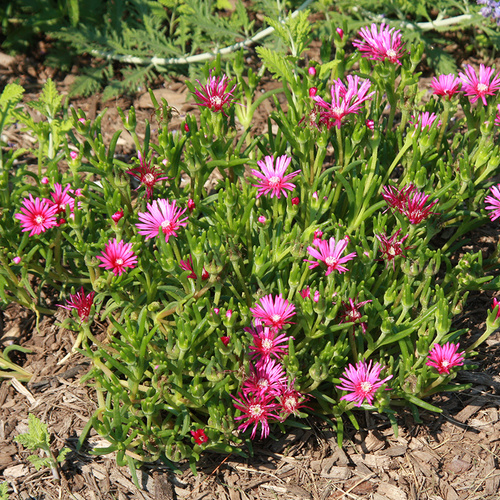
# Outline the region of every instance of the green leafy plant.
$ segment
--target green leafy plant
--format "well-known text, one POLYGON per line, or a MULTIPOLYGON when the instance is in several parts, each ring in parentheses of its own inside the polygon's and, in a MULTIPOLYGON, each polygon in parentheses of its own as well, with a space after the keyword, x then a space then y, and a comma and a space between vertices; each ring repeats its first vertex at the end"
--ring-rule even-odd
POLYGON ((6 482, 2 482, 4 483, 0 483, 0 500, 9 500, 8 489, 8 483, 6 482))
POLYGON ((242 53, 223 71, 220 57, 205 66, 200 83, 187 82, 201 112, 186 117, 178 130, 168 130, 173 111, 165 100, 155 103, 157 137, 146 121, 144 136, 138 135, 135 109, 119 110, 122 123, 109 142, 104 141, 101 126, 105 111, 91 121, 82 110, 65 107, 48 82, 36 109, 46 109, 42 125, 23 122, 36 130, 39 171, 34 173, 22 168, 1 173, 6 180, 1 196, 6 203, 0 227, 2 305, 31 298, 30 308, 40 314, 52 314, 44 289, 59 296, 57 303, 71 312, 61 325, 78 333, 75 347, 91 359, 93 366, 85 380, 95 387, 99 407, 80 439, 80 447, 92 425, 110 444, 91 451, 96 454, 116 453, 119 465, 129 465, 133 473, 140 464, 160 460, 174 467, 179 460, 188 459, 194 471, 202 451, 248 453, 253 439, 276 436, 292 427, 306 427, 305 415, 320 417, 336 429, 339 444, 343 443, 345 418, 358 428, 357 408, 382 413, 397 431, 396 409, 408 406, 418 420, 419 409, 441 412, 428 398, 438 392, 464 389, 453 381, 458 370, 471 368, 475 349, 500 326, 499 305, 496 298, 486 316, 485 332, 471 346, 463 346, 466 330, 454 330, 452 319, 462 311, 470 290, 499 290, 498 246, 488 254, 466 248, 474 230, 500 218, 500 186, 494 181, 500 167, 498 138, 500 77, 493 68, 483 68, 479 78, 471 66, 462 75, 438 75, 431 100, 423 100, 417 68, 423 56, 424 44, 412 45, 385 25, 374 26, 371 37, 360 31, 353 54, 346 55, 346 36, 336 33, 332 60, 324 65, 305 59, 311 28, 306 13, 284 18, 275 52, 260 48, 263 71, 245 71, 242 53), (264 134, 253 132, 254 113, 264 98, 274 103, 264 134), (137 155, 127 164, 115 155, 120 134, 131 134, 137 155), (259 81, 265 69, 280 83, 271 92, 259 93, 259 81), (95 318, 108 325, 105 341, 94 338, 95 318), (65 137, 57 131, 70 121, 72 125, 65 137))
POLYGON ((27 433, 21 434, 15 437, 14 440, 31 450, 42 450, 46 456, 42 457, 38 455, 32 455, 27 458, 39 471, 43 467, 49 467, 55 480, 59 481, 60 477, 58 469, 58 464, 63 462, 66 456, 71 450, 68 448, 63 448, 56 457, 52 451, 50 445, 50 435, 48 431, 48 426, 40 420, 34 414, 29 414, 28 421, 29 429, 27 433))

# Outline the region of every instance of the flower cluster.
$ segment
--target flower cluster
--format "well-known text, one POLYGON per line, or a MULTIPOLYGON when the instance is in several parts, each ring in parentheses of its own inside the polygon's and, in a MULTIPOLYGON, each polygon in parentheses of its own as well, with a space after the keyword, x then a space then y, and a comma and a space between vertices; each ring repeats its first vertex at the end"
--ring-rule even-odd
POLYGON ((492 21, 496 22, 497 26, 500 26, 500 1, 490 0, 477 0, 477 5, 484 5, 480 11, 481 15, 486 18, 491 17, 492 21))
POLYGON ((254 316, 254 325, 243 329, 252 335, 253 343, 250 347, 251 359, 250 370, 242 385, 242 389, 234 399, 234 406, 243 413, 235 419, 243 421, 238 428, 243 431, 252 426, 251 439, 255 438, 257 430, 260 424, 261 431, 260 438, 268 437, 270 431, 269 422, 274 420, 282 422, 292 414, 299 415, 299 409, 303 406, 308 397, 295 389, 295 380, 288 379, 280 359, 287 353, 288 343, 292 338, 279 331, 286 325, 290 323, 289 319, 295 314, 295 306, 279 295, 275 297, 271 294, 260 299, 260 303, 250 310, 254 316))
POLYGON ((408 218, 410 224, 418 224, 436 212, 431 212, 432 207, 438 203, 437 199, 427 205, 429 196, 422 192, 418 191, 416 187, 412 184, 408 184, 399 190, 392 186, 383 186, 383 191, 382 196, 389 206, 408 218))
POLYGON ((60 183, 54 183, 54 193, 51 193, 52 199, 40 198, 35 198, 29 193, 29 197, 24 199, 21 209, 21 213, 15 214, 15 218, 21 221, 22 232, 30 231, 29 236, 38 235, 53 227, 58 226, 67 222, 62 216, 58 218, 59 215, 66 214, 66 208, 69 207, 71 217, 74 212, 75 202, 75 197, 81 196, 81 190, 73 190, 69 184, 64 189, 60 183))

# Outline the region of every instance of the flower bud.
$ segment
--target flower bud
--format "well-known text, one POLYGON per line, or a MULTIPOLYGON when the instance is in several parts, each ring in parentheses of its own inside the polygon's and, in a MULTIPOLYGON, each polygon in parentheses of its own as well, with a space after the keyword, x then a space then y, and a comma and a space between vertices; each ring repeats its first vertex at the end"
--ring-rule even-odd
POLYGON ((193 199, 189 199, 187 205, 187 209, 188 207, 189 212, 192 212, 196 206, 194 201, 193 199))
POLYGON ((112 216, 112 220, 116 223, 124 216, 124 213, 122 209, 118 210, 120 211, 115 212, 112 216))
POLYGON ((337 29, 336 27, 336 31, 339 36, 341 41, 342 41, 344 36, 344 32, 342 28, 338 27, 337 29))
POLYGON ((13 264, 17 265, 21 263, 22 259, 20 256, 17 256, 12 259, 13 264))
POLYGON ((292 206, 293 205, 297 205, 301 202, 300 201, 299 197, 295 197, 291 199, 292 206))
POLYGON ((308 72, 310 76, 315 77, 316 75, 316 68, 314 66, 310 66, 308 69, 308 72))
POLYGON ((312 87, 310 88, 309 89, 309 94, 310 98, 314 98, 312 97, 316 96, 318 90, 317 87, 312 87))

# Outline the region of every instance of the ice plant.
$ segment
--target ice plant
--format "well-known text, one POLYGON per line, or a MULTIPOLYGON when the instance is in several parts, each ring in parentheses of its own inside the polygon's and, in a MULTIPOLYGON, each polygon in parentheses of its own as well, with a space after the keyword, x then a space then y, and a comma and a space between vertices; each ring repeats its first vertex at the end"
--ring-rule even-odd
POLYGON ((372 60, 378 60, 383 61, 387 59, 392 63, 401 64, 400 60, 405 53, 404 46, 401 36, 400 31, 394 29, 383 23, 381 24, 380 29, 373 23, 370 28, 366 27, 362 28, 359 33, 360 39, 356 39, 352 45, 359 49, 363 56, 372 60))
POLYGON ((131 249, 132 247, 132 243, 125 243, 114 238, 113 240, 109 240, 105 246, 105 250, 99 255, 97 257, 102 263, 98 266, 110 270, 112 270, 114 274, 119 276, 124 272, 126 268, 134 268, 137 261, 137 257, 131 249))
POLYGON ((408 184, 399 190, 394 186, 383 186, 382 191, 383 189, 382 196, 391 209, 392 207, 402 213, 411 194, 416 191, 416 187, 412 184, 408 184))
POLYGON ((139 212, 138 217, 141 222, 135 225, 139 230, 139 234, 146 236, 146 240, 158 236, 160 229, 165 237, 167 243, 170 236, 177 236, 176 232, 181 226, 185 227, 188 222, 184 222, 188 217, 180 219, 181 215, 186 211, 186 208, 182 209, 176 206, 176 199, 171 203, 166 199, 159 199, 147 204, 147 212, 139 212))
POLYGON ((221 77, 215 77, 210 73, 205 86, 202 86, 199 80, 196 80, 200 86, 202 90, 196 89, 193 95, 202 102, 194 103, 197 105, 206 107, 214 112, 221 112, 226 116, 227 116, 223 109, 223 106, 233 103, 233 93, 237 87, 236 83, 229 91, 227 81, 228 77, 224 75, 221 77))
POLYGON ((415 191, 410 195, 404 208, 402 213, 408 218, 411 224, 418 224, 436 212, 431 212, 431 208, 438 203, 437 199, 433 201, 428 205, 426 205, 430 195, 426 195, 424 192, 415 191))
POLYGON ((500 217, 500 184, 495 185, 490 188, 491 195, 485 197, 486 207, 485 205, 486 210, 491 210, 490 219, 493 221, 500 217))
POLYGON ((257 197, 271 193, 271 198, 275 196, 279 199, 282 193, 286 198, 288 195, 287 190, 292 191, 296 186, 289 181, 300 173, 300 169, 287 175, 285 173, 291 161, 290 157, 283 155, 275 159, 274 156, 264 156, 264 159, 257 162, 257 164, 260 168, 261 172, 252 168, 252 174, 260 180, 260 184, 253 184, 258 188, 257 193, 257 197))
MULTIPOLYGON (((187 277, 191 279, 197 279, 197 276, 193 269, 193 265, 192 256, 190 255, 185 261, 181 260, 180 262, 180 266, 182 269, 187 271, 191 271, 191 273, 187 277)), ((209 275, 209 273, 203 267, 202 276, 202 280, 204 280, 208 279, 209 275)))
MULTIPOLYGON (((408 122, 414 125, 415 129, 425 130, 427 127, 430 128, 437 118, 437 115, 434 113, 424 112, 417 115, 415 122, 408 122)), ((440 125, 441 121, 437 124, 440 125)), ((413 115, 412 118, 416 118, 413 115)))
POLYGON ((493 68, 480 64, 479 73, 479 77, 476 73, 473 67, 467 64, 465 67, 465 73, 460 72, 459 76, 462 82, 462 89, 467 97, 469 95, 470 102, 473 103, 480 99, 481 99, 484 105, 487 106, 486 95, 494 96, 496 91, 500 89, 500 72, 493 76, 494 72, 493 68))
POLYGON ((331 103, 327 103, 325 100, 318 96, 314 96, 313 99, 319 107, 323 108, 320 114, 320 123, 326 125, 329 130, 333 126, 340 128, 345 117, 350 114, 356 114, 360 112, 362 105, 366 100, 371 99, 375 92, 368 93, 371 83, 369 80, 363 80, 360 86, 361 79, 357 76, 347 75, 348 87, 339 79, 334 81, 331 87, 331 103))
POLYGON ((249 377, 244 380, 243 385, 243 393, 257 395, 261 396, 268 395, 276 396, 282 392, 287 379, 282 365, 273 358, 267 358, 264 362, 251 365, 249 377))
POLYGON ((272 402, 274 397, 269 395, 259 396, 251 395, 240 392, 237 396, 241 399, 232 396, 234 406, 244 414, 235 418, 236 421, 243 420, 245 421, 239 425, 238 429, 244 431, 253 424, 253 428, 250 437, 254 440, 259 423, 261 427, 261 439, 266 438, 269 434, 269 419, 278 419, 277 415, 273 413, 278 408, 278 404, 272 402))
POLYGON ((450 100, 454 94, 458 93, 461 82, 459 78, 452 74, 445 75, 441 75, 432 78, 431 85, 434 95, 442 96, 446 96, 450 100))
POLYGON ((75 200, 67 193, 74 193, 69 184, 63 189, 61 184, 55 182, 54 187, 55 192, 51 193, 53 200, 48 200, 48 203, 53 206, 57 207, 57 214, 65 213, 66 209, 66 206, 69 206, 71 212, 74 210, 74 206, 75 200))
POLYGON ((440 375, 449 374, 451 369, 456 366, 463 366, 464 352, 457 353, 460 345, 459 343, 455 344, 448 342, 442 346, 435 343, 429 353, 426 365, 434 367, 440 375))
MULTIPOLYGON (((500 306, 500 301, 495 298, 493 298, 492 309, 493 311, 499 304, 500 306)), ((496 315, 496 320, 500 319, 500 308, 499 308, 496 315)))
POLYGON ((12 263, 16 265, 20 264, 22 260, 23 259, 19 256, 15 256, 12 260, 12 263))
POLYGON ((290 415, 292 414, 299 417, 299 408, 308 408, 303 404, 308 400, 308 396, 301 393, 294 388, 295 380, 294 380, 286 386, 278 397, 280 408, 280 420, 283 421, 290 415))
POLYGON ((124 211, 121 209, 120 209, 111 216, 113 221, 116 223, 124 216, 124 211))
POLYGON ((15 214, 15 218, 20 220, 23 232, 30 231, 29 236, 38 235, 48 229, 57 225, 56 216, 59 207, 50 204, 46 199, 35 198, 29 193, 29 198, 25 198, 23 201, 23 205, 20 209, 22 213, 15 214))
POLYGON ((312 269, 320 265, 319 261, 323 262, 327 266, 326 277, 334 271, 341 273, 348 271, 348 269, 341 265, 356 257, 357 253, 353 252, 345 256, 341 256, 347 247, 349 240, 347 237, 336 242, 335 238, 331 237, 328 241, 324 240, 314 240, 313 245, 317 246, 319 250, 316 250, 313 246, 309 246, 307 250, 310 255, 319 260, 317 261, 312 261, 304 259, 305 262, 309 262, 310 264, 309 268, 312 269))
POLYGON ((249 349, 253 354, 253 359, 257 358, 258 362, 262 363, 271 357, 280 358, 287 353, 288 347, 289 337, 284 334, 279 334, 272 328, 264 327, 256 320, 254 328, 250 327, 245 327, 244 330, 252 335, 253 339, 253 345, 251 345, 249 349))
MULTIPOLYGON (((361 307, 373 301, 369 300, 363 301, 364 302, 355 303, 353 299, 349 297, 348 302, 342 301, 341 318, 341 323, 346 322, 352 322, 357 323, 362 316, 360 311, 361 307)), ((362 331, 365 335, 367 327, 365 321, 360 323, 362 331)))
POLYGON ((366 400, 371 406, 376 392, 383 384, 392 378, 392 374, 381 380, 380 373, 384 367, 377 361, 372 367, 372 361, 368 362, 360 361, 354 366, 350 363, 340 378, 341 385, 336 386, 339 390, 350 392, 339 399, 358 403, 355 405, 360 406, 366 400))
POLYGON ((497 113, 495 118, 495 122, 494 122, 496 126, 500 126, 500 104, 498 104, 497 107, 497 113))
POLYGON ((201 445, 207 442, 208 442, 208 438, 205 433, 204 429, 198 429, 194 431, 190 431, 193 437, 196 444, 201 445))
POLYGON ((266 326, 272 327, 278 330, 282 328, 286 324, 291 322, 287 320, 295 314, 295 306, 282 297, 281 293, 274 298, 272 294, 260 298, 260 304, 258 304, 249 310, 253 313, 254 317, 258 319, 266 326))
POLYGON ((76 309, 81 322, 87 322, 89 317, 95 294, 93 291, 86 295, 83 285, 80 291, 75 294, 71 295, 67 301, 67 305, 58 305, 67 310, 76 309))
POLYGON ((139 151, 138 155, 140 163, 140 166, 139 166, 127 171, 127 173, 131 175, 138 180, 140 184, 137 189, 139 189, 140 185, 144 185, 146 189, 146 197, 148 200, 152 196, 155 184, 161 181, 169 179, 165 176, 161 176, 162 172, 158 170, 155 166, 151 166, 151 160, 147 163, 139 151))
POLYGON ((382 253, 387 265, 391 262, 394 270, 395 268, 395 259, 398 255, 402 255, 403 251, 411 247, 404 247, 402 246, 404 242, 408 237, 408 234, 399 240, 398 239, 402 229, 398 229, 389 239, 385 233, 379 234, 374 234, 380 243, 380 250, 382 253))

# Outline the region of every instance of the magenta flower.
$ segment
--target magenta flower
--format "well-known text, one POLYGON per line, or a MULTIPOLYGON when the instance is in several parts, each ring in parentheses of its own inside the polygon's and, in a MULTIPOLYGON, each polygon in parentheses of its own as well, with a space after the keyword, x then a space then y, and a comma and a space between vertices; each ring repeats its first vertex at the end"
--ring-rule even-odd
POLYGON ((390 207, 395 209, 408 218, 411 224, 417 224, 421 222, 429 216, 436 213, 430 211, 433 206, 438 203, 437 199, 426 206, 429 196, 422 192, 418 191, 412 183, 399 190, 392 186, 383 186, 383 191, 382 196, 390 207))
POLYGON ((116 223, 124 216, 124 212, 123 209, 120 209, 111 216, 112 220, 116 223))
POLYGON ((490 219, 493 221, 500 217, 500 184, 495 185, 490 188, 491 196, 486 196, 484 201, 488 204, 485 206, 486 210, 491 210, 490 219))
POLYGON ((93 291, 86 295, 83 286, 82 286, 80 291, 75 294, 71 295, 69 300, 67 300, 67 305, 58 305, 67 310, 76 309, 82 323, 88 321, 89 316, 95 294, 93 291))
MULTIPOLYGON (((408 122, 414 125, 415 129, 425 130, 427 127, 430 128, 437 118, 437 115, 434 113, 424 112, 418 114, 416 118, 416 122, 408 122)), ((438 127, 441 123, 439 120, 438 127)), ((412 116, 413 120, 416 117, 412 116)))
POLYGON ((426 204, 430 196, 418 191, 413 193, 407 201, 407 204, 402 214, 409 218, 409 222, 412 224, 418 224, 424 220, 431 215, 436 214, 436 213, 430 211, 433 206, 438 203, 437 199, 432 202, 428 205, 426 204))
POLYGON ((177 236, 176 230, 181 226, 186 226, 188 222, 184 222, 188 217, 179 220, 180 216, 187 210, 178 208, 175 200, 170 204, 168 200, 164 199, 159 199, 147 204, 147 212, 139 212, 138 216, 141 223, 136 224, 139 234, 146 236, 146 240, 158 236, 160 229, 165 236, 165 240, 167 243, 170 236, 177 236))
POLYGON ((495 118, 495 122, 494 122, 496 126, 500 126, 500 104, 498 104, 497 107, 497 113, 495 118))
MULTIPOLYGON (((500 303, 500 301, 495 298, 493 298, 492 309, 493 311, 500 303)), ((500 319, 500 307, 496 315, 496 320, 500 319)))
POLYGON ((400 58, 405 54, 404 45, 401 38, 400 31, 393 28, 389 29, 388 25, 382 23, 379 31, 376 24, 372 24, 371 28, 367 27, 362 28, 359 33, 361 39, 356 39, 352 44, 361 51, 363 57, 373 60, 378 60, 382 61, 387 59, 392 63, 396 63, 401 65, 400 58))
POLYGON ((208 438, 205 433, 204 429, 199 429, 195 431, 190 431, 193 437, 196 444, 201 445, 207 442, 208 442, 208 438))
MULTIPOLYGON (((319 248, 319 251, 311 246, 307 248, 308 253, 313 257, 325 263, 327 267, 326 276, 327 276, 335 270, 341 273, 348 271, 348 269, 341 265, 355 258, 357 254, 353 252, 343 257, 340 257, 347 247, 349 240, 347 237, 336 242, 332 236, 329 241, 316 239, 312 244, 319 248)), ((304 259, 305 262, 309 262, 310 264, 309 268, 312 269, 318 266, 320 262, 304 259)))
POLYGON ((471 103, 475 103, 478 99, 482 99, 483 104, 487 106, 486 95, 495 95, 495 93, 500 87, 500 73, 497 74, 491 79, 495 69, 480 64, 479 73, 479 78, 471 65, 465 65, 465 73, 458 73, 463 85, 462 89, 469 98, 471 103))
POLYGON ((134 268, 137 262, 137 258, 132 250, 132 244, 121 241, 117 241, 116 238, 108 241, 102 254, 96 257, 103 262, 98 266, 113 271, 115 275, 120 275, 124 272, 125 268, 134 268))
POLYGON ((282 193, 286 198, 288 195, 287 190, 292 191, 296 186, 288 181, 300 173, 300 169, 287 175, 285 173, 292 159, 284 154, 275 160, 273 156, 265 156, 264 159, 257 162, 262 172, 252 169, 252 174, 260 179, 260 184, 253 184, 258 187, 257 198, 265 194, 271 193, 271 198, 275 196, 279 199, 282 193))
MULTIPOLYGON (((193 264, 192 257, 190 254, 188 258, 185 261, 181 260, 180 262, 180 266, 182 269, 187 271, 191 271, 191 274, 187 276, 188 278, 197 280, 197 276, 193 269, 193 264)), ((208 279, 209 275, 209 273, 203 267, 202 274, 202 280, 204 280, 208 279)))
POLYGON ((331 103, 328 103, 318 96, 312 97, 318 106, 326 110, 320 112, 320 124, 325 124, 329 130, 333 125, 340 129, 344 117, 350 114, 356 114, 360 112, 361 106, 366 100, 370 99, 375 92, 368 93, 371 83, 369 80, 364 80, 360 87, 360 77, 348 75, 347 79, 348 84, 347 88, 340 79, 334 81, 331 87, 331 103))
POLYGON ((282 365, 272 358, 267 358, 266 360, 250 367, 250 375, 243 383, 243 393, 247 395, 251 394, 255 396, 263 396, 267 395, 272 396, 277 396, 283 391, 283 387, 286 386, 286 382, 287 378, 282 365))
POLYGON ((402 239, 398 240, 398 237, 401 232, 401 229, 398 229, 395 234, 388 239, 386 233, 378 234, 374 234, 380 243, 380 250, 383 254, 383 258, 387 261, 387 266, 392 260, 393 269, 395 269, 395 259, 398 255, 402 255, 403 250, 406 250, 411 247, 402 247, 402 245, 409 235, 405 235, 402 239))
POLYGON ((21 263, 22 259, 20 256, 16 256, 12 259, 12 263, 16 265, 19 265, 21 263))
POLYGON ((441 346, 435 343, 429 353, 426 365, 434 367, 440 375, 450 373, 450 369, 454 367, 463 365, 464 356, 464 352, 457 353, 460 343, 455 344, 448 342, 441 346))
MULTIPOLYGON (((348 322, 352 322, 357 323, 362 316, 360 311, 361 307, 368 303, 372 302, 371 300, 367 300, 359 303, 355 303, 351 297, 347 302, 342 301, 341 323, 348 322)), ((365 334, 367 327, 365 322, 360 322, 363 334, 365 334)))
POLYGON ((343 377, 340 377, 341 385, 336 387, 340 390, 350 392, 350 394, 344 395, 339 399, 342 400, 357 402, 356 406, 360 406, 365 400, 372 406, 375 393, 385 382, 392 378, 392 374, 384 379, 380 380, 380 371, 384 368, 381 364, 377 363, 372 366, 372 360, 368 364, 364 361, 359 361, 354 367, 350 363, 344 372, 343 377))
POLYGON ((459 87, 461 83, 459 78, 452 74, 448 74, 446 75, 439 75, 438 79, 434 76, 431 82, 431 86, 433 89, 433 94, 440 96, 447 96, 450 101, 453 95, 459 91, 459 87))
POLYGON ((221 112, 226 116, 227 116, 223 109, 223 105, 228 105, 232 103, 233 93, 237 86, 235 83, 231 90, 227 90, 228 84, 226 75, 219 77, 212 76, 210 71, 210 76, 208 77, 206 86, 202 86, 199 80, 196 80, 200 86, 201 90, 196 89, 194 94, 201 102, 195 104, 200 106, 204 106, 214 112, 221 112))
POLYGON ((258 358, 258 362, 262 363, 272 357, 280 358, 287 353, 289 339, 292 338, 282 334, 278 335, 276 330, 273 328, 263 327, 259 320, 255 320, 255 328, 249 327, 245 327, 244 330, 252 335, 254 344, 250 346, 250 350, 253 354, 252 359, 258 358))
POLYGON ((227 346, 229 344, 230 340, 230 336, 221 336, 220 339, 224 346, 227 346))
POLYGON ((277 415, 273 412, 278 408, 277 404, 272 402, 273 396, 266 395, 262 396, 257 396, 245 394, 240 392, 238 395, 240 399, 231 396, 234 400, 234 406, 244 414, 235 418, 235 420, 246 420, 237 428, 245 432, 249 426, 254 425, 251 434, 251 439, 255 438, 256 432, 260 423, 261 428, 261 439, 265 438, 270 434, 268 419, 278 419, 277 415))
POLYGON ((277 397, 280 405, 280 421, 284 421, 289 415, 293 414, 299 417, 299 408, 309 408, 303 404, 308 400, 307 396, 294 389, 295 380, 294 380, 285 387, 281 394, 277 397))
POLYGON ((54 186, 55 192, 50 194, 54 201, 50 200, 47 200, 50 205, 57 207, 57 213, 66 213, 66 206, 69 206, 71 213, 74 209, 75 199, 67 193, 77 194, 71 189, 71 185, 67 185, 63 190, 61 184, 55 182, 54 186))
POLYGON ((263 324, 278 330, 283 328, 284 325, 291 322, 286 321, 295 314, 295 306, 291 304, 285 299, 283 299, 281 293, 273 299, 273 295, 271 294, 265 296, 260 299, 260 304, 257 304, 256 307, 250 309, 256 319, 261 320, 263 324))
POLYGON ((148 199, 152 196, 155 184, 161 181, 169 179, 166 176, 162 177, 159 176, 163 173, 154 166, 155 165, 151 166, 151 161, 146 163, 139 151, 138 155, 140 163, 140 166, 139 166, 127 171, 127 173, 131 175, 138 180, 141 184, 145 186, 146 190, 146 198, 148 199))
POLYGON ((301 296, 303 299, 310 298, 310 287, 308 286, 303 289, 303 290, 299 292, 301 296))
POLYGON ((57 206, 51 205, 48 200, 35 198, 29 193, 29 198, 26 198, 22 201, 24 206, 20 209, 22 213, 15 214, 14 217, 21 221, 22 232, 30 231, 29 236, 38 235, 48 229, 57 225, 56 216, 58 210, 57 206))

